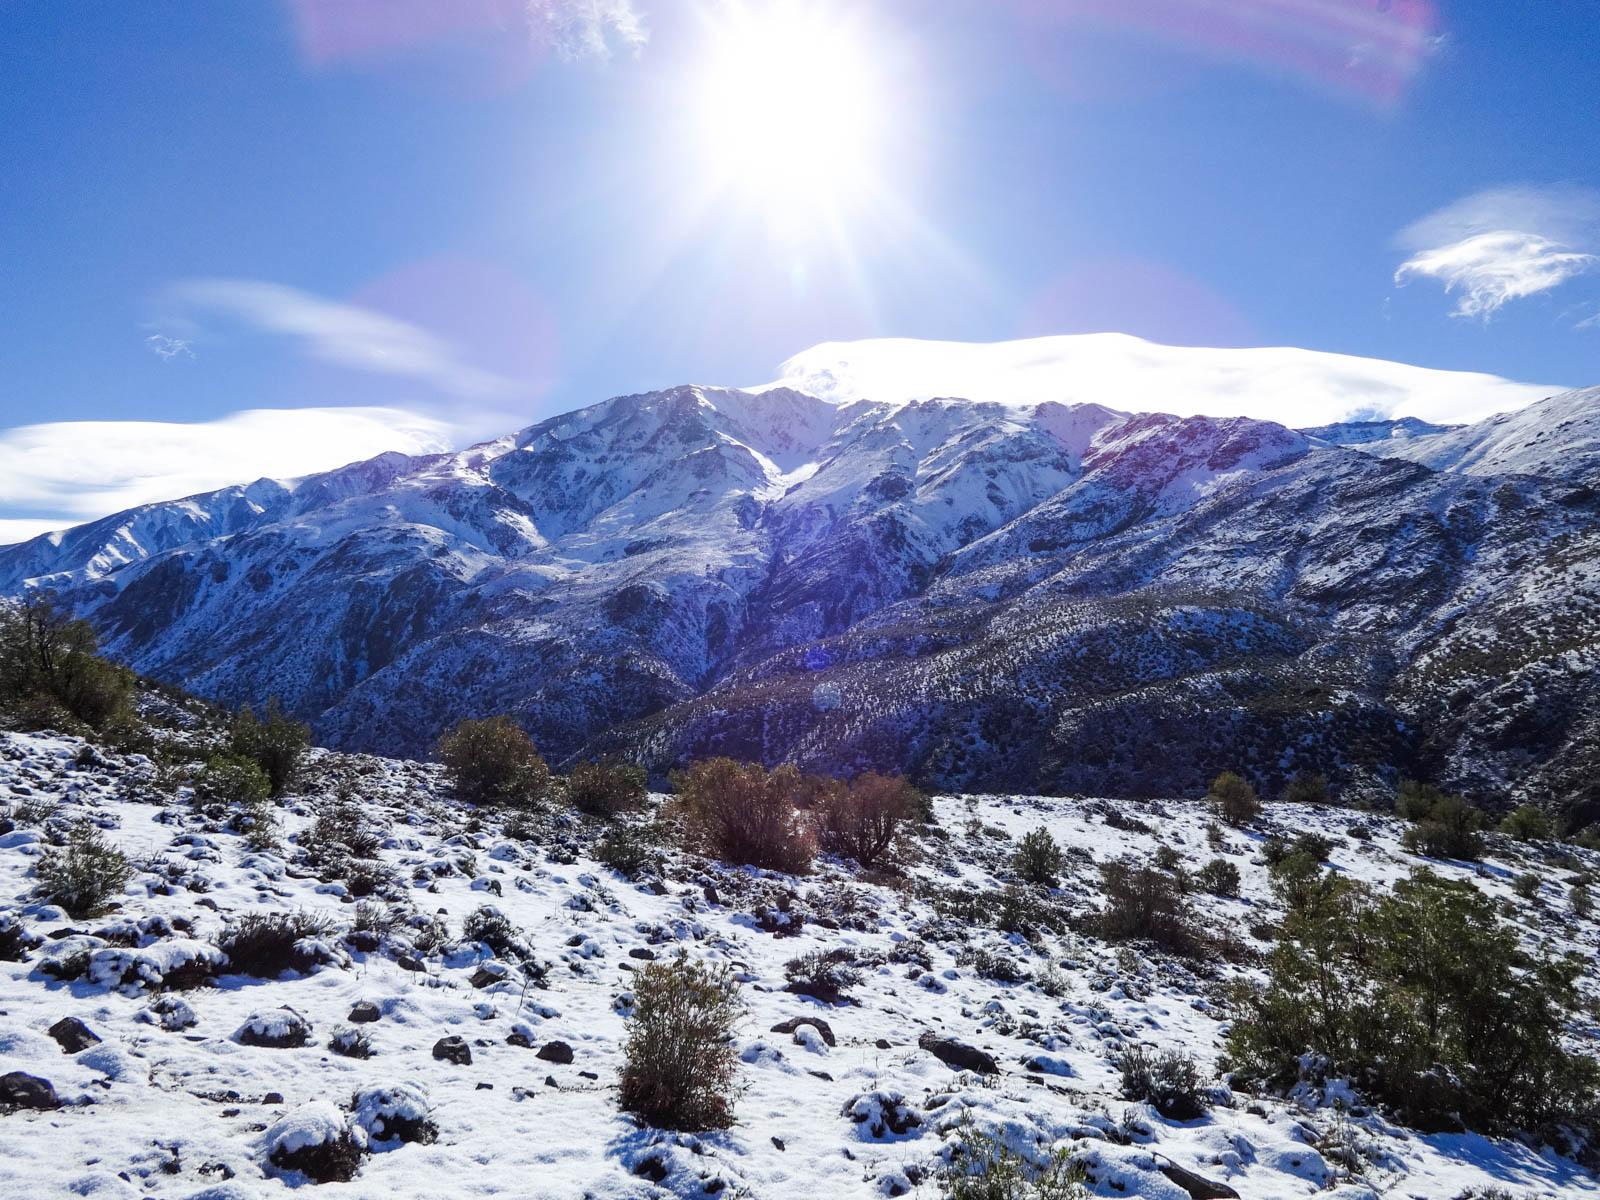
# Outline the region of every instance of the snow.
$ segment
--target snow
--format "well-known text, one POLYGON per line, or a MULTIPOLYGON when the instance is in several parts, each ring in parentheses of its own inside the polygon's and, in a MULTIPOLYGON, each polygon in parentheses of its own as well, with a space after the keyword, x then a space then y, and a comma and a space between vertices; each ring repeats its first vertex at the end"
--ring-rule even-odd
MULTIPOLYGON (((1007 796, 938 797, 935 810, 951 836, 910 872, 924 893, 863 883, 846 865, 823 860, 810 878, 734 869, 671 852, 664 892, 618 877, 593 858, 598 825, 557 814, 531 842, 506 836, 500 813, 474 814, 445 797, 435 766, 313 752, 315 778, 353 780, 366 811, 389 832, 380 857, 404 881, 418 915, 441 915, 457 935, 463 919, 488 901, 515 925, 546 972, 541 988, 517 964, 463 944, 421 954, 422 971, 404 969, 393 941, 311 974, 263 980, 220 972, 213 987, 156 995, 91 979, 54 983, 29 962, 0 963, 0 1067, 49 1078, 68 1108, 0 1116, 0 1194, 45 1198, 85 1194, 262 1200, 288 1196, 297 1178, 268 1168, 269 1153, 375 1131, 388 1118, 435 1122, 434 1144, 377 1139, 354 1181, 318 1186, 327 1197, 701 1197, 715 1181, 754 1196, 936 1196, 926 1175, 948 1160, 952 1131, 967 1118, 1030 1156, 1060 1145, 1093 1167, 1095 1196, 1183 1197, 1159 1169, 1174 1163, 1256 1199, 1319 1195, 1445 1198, 1492 1185, 1535 1197, 1600 1196, 1600 1185, 1570 1161, 1511 1140, 1419 1134, 1350 1110, 1348 1089, 1283 1099, 1232 1094, 1214 1072, 1222 1031, 1216 989, 1255 968, 1222 966, 1213 979, 1176 960, 1068 933, 1035 942, 936 915, 926 896, 1001 887, 1001 867, 1018 837, 1042 824, 1070 852, 1061 894, 1094 904, 1098 863, 1171 845, 1191 870, 1220 852, 1241 869, 1241 897, 1190 896, 1197 916, 1242 928, 1276 914, 1259 848, 1264 832, 1329 834, 1337 869, 1383 888, 1418 861, 1401 850, 1399 822, 1349 810, 1269 805, 1262 831, 1225 831, 1220 851, 1207 844, 1207 811, 1196 801, 1145 803, 1007 796), (736 1033, 742 1091, 731 1130, 675 1135, 639 1127, 615 1105, 631 969, 681 951, 737 970, 747 1014, 736 1033), (1192 1052, 1219 1101, 1205 1118, 1175 1123, 1121 1097, 1118 1054, 1134 1042, 1192 1052), (845 947, 867 965, 851 1004, 831 1007, 784 991, 784 962, 808 951, 845 947), (928 1031, 984 1049, 1002 1066, 988 1081, 953 1071, 917 1045, 928 1031), (376 1005, 371 1059, 349 1059, 325 1048, 360 1000, 376 1005), (315 1030, 303 1048, 240 1047, 229 1035, 243 1025, 287 1028, 289 1006, 315 1030), (807 917, 792 937, 764 933, 751 914, 786 893, 807 917), (43 1031, 65 1015, 79 1016, 105 1042, 69 1057, 43 1031), (982 977, 960 954, 980 950, 1013 960, 1029 978, 1013 985, 982 977), (459 1067, 432 1057, 434 1043, 451 1034, 467 1041, 473 1063, 459 1067), (1343 1140, 1362 1146, 1363 1178, 1348 1179, 1328 1149, 1343 1140), (558 1039, 574 1048, 571 1066, 537 1059, 537 1048, 558 1039), (793 1018, 826 1020, 837 1039, 832 1047, 811 1024, 774 1032, 793 1018), (481 989, 470 981, 488 960, 506 973, 481 989), (190 1028, 163 1028, 158 1008, 194 1019, 190 1028), (1106 824, 1111 812, 1145 823, 1146 832, 1106 824)), ((0 896, 39 936, 62 930, 156 930, 191 921, 193 933, 160 936, 136 952, 160 963, 188 962, 238 914, 306 909, 333 920, 342 939, 356 910, 285 852, 257 852, 174 797, 163 804, 130 801, 150 768, 107 753, 105 767, 78 768, 73 739, 0 734, 0 801, 46 797, 61 805, 54 824, 88 815, 145 865, 114 916, 80 923, 30 900, 33 842, 0 852, 0 896)), ((1539 902, 1517 897, 1511 880, 1531 868, 1518 845, 1498 842, 1489 863, 1430 863, 1448 877, 1469 878, 1504 904, 1525 940, 1586 953, 1585 992, 1600 990, 1595 924, 1565 918, 1553 880, 1539 902)), ((313 821, 316 793, 290 797, 280 817, 291 838, 313 821)))
POLYGON ((1093 403, 1125 411, 1156 411, 1179 415, 1248 416, 1298 427, 1343 421, 1354 416, 1414 417, 1437 422, 1475 421, 1493 413, 1517 410, 1563 388, 1517 383, 1486 374, 1431 369, 1384 361, 1289 347, 1230 349, 1162 346, 1122 333, 1065 335, 982 344, 891 338, 824 343, 783 362, 776 384, 842 403, 858 400, 900 404, 941 395, 1016 405, 1093 403))

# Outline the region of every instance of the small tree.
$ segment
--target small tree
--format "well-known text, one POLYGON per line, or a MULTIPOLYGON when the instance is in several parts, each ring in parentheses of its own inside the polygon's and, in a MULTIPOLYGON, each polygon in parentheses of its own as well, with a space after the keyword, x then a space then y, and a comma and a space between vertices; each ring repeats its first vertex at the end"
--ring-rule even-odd
POLYGON ((675 960, 651 963, 633 974, 633 1009, 627 1020, 619 1095, 621 1109, 638 1114, 651 1124, 663 1128, 692 1131, 725 1128, 732 1123, 738 1060, 732 1038, 742 1011, 738 985, 729 966, 691 962, 681 952, 675 960))
POLYGON ((132 877, 133 871, 126 857, 89 823, 81 821, 70 830, 65 847, 46 850, 35 867, 40 893, 48 902, 60 905, 74 918, 93 917, 104 911, 109 900, 124 888, 132 877))
POLYGON ((1434 803, 1426 816, 1403 835, 1402 842, 1409 851, 1433 858, 1447 858, 1474 861, 1481 857, 1483 846, 1482 828, 1485 818, 1484 812, 1459 796, 1441 795, 1434 803))
POLYGON ((233 753, 254 761, 266 775, 272 797, 285 793, 293 781, 298 765, 310 740, 310 728, 283 715, 277 699, 273 697, 268 700, 265 720, 258 720, 248 705, 240 711, 233 724, 230 740, 233 753))
POLYGON ((1254 790, 1248 782, 1234 772, 1224 771, 1213 781, 1208 792, 1208 800, 1219 817, 1231 826, 1238 827, 1253 821, 1260 813, 1260 803, 1254 790))
POLYGON ((901 825, 918 811, 920 800, 917 790, 904 779, 868 772, 859 776, 848 785, 831 780, 817 790, 812 807, 823 844, 829 851, 854 860, 864 867, 875 866, 889 850, 901 825))
POLYGON ((1330 803, 1330 794, 1327 776, 1323 773, 1301 770, 1291 777, 1286 786, 1284 799, 1290 802, 1323 805, 1330 803))
POLYGON ((1523 841, 1552 840, 1556 835, 1555 826, 1549 815, 1534 805, 1526 804, 1513 810, 1500 822, 1499 831, 1523 841))
POLYGON ((1120 860, 1102 864, 1102 889, 1107 905, 1095 921, 1097 932, 1109 941, 1149 939, 1180 953, 1194 953, 1199 947, 1200 940, 1185 918, 1178 884, 1171 875, 1154 867, 1120 860))
POLYGON ((1233 897, 1238 895, 1240 883, 1240 872, 1235 864, 1222 857, 1215 857, 1196 873, 1195 882, 1202 890, 1218 896, 1233 897))
POLYGON ((270 784, 268 777, 254 759, 224 751, 212 755, 193 779, 193 789, 196 802, 203 806, 213 805, 223 807, 232 804, 250 807, 262 806, 269 798, 270 784))
POLYGON ((1063 850, 1044 826, 1039 826, 1022 838, 1011 859, 1011 868, 1023 882, 1051 887, 1055 887, 1064 862, 1063 850))
POLYGON ((647 795, 647 775, 645 767, 603 759, 599 761, 575 764, 568 775, 568 797, 575 808, 593 816, 610 817, 636 810, 643 806, 647 795))
POLYGON ((435 755, 451 771, 456 796, 476 805, 521 804, 535 801, 548 789, 549 769, 526 733, 508 716, 497 716, 481 720, 464 719, 439 738, 435 755))
POLYGON ((71 619, 56 610, 50 592, 32 593, 9 609, 0 608, 0 708, 30 716, 30 724, 51 724, 58 715, 98 730, 113 722, 130 721, 134 678, 131 672, 99 656, 97 636, 88 621, 71 619))
POLYGON ((785 765, 769 772, 758 763, 742 764, 720 757, 696 762, 685 771, 673 773, 673 784, 677 792, 674 808, 683 816, 691 837, 727 862, 799 874, 808 870, 815 853, 815 835, 796 809, 794 798, 804 790, 803 779, 794 767, 785 765))

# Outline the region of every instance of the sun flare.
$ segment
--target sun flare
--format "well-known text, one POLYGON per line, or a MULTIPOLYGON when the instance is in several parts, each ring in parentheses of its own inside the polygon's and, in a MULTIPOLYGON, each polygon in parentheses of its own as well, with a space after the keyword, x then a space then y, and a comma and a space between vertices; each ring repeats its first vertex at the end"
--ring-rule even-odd
POLYGON ((695 134, 711 176, 721 188, 737 193, 768 215, 781 220, 838 210, 871 188, 881 159, 885 99, 864 30, 854 20, 828 5, 802 0, 759 5, 741 4, 724 9, 710 28, 711 46, 698 75, 695 134))

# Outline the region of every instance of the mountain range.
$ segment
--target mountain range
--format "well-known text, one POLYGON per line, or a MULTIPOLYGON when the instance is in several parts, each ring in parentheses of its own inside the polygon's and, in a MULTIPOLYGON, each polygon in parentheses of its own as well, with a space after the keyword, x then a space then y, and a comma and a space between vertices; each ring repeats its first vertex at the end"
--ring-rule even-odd
MULTIPOLYGON (((822 347, 763 388, 679 387, 607 400, 454 453, 382 456, 300 480, 265 480, 125 512, 0 550, 0 595, 47 587, 98 626, 109 652, 145 672, 231 705, 276 696, 331 746, 416 756, 459 717, 513 713, 554 762, 614 753, 662 770, 713 752, 842 773, 866 767, 908 771, 928 786, 1110 795, 1183 795, 1229 767, 1274 793, 1296 770, 1324 771, 1348 799, 1381 794, 1401 776, 1425 777, 1489 803, 1550 802, 1587 821, 1600 814, 1600 387, 1528 399, 1514 384, 1394 365, 1318 370, 1336 382, 1312 416, 1369 388, 1387 415, 1297 429, 1259 416, 1197 416, 1242 395, 1239 412, 1268 401, 1301 351, 1237 351, 1188 391, 1171 369, 1160 376, 1180 414, 1130 410, 1150 389, 1061 377, 1056 399, 1039 399, 1040 378, 985 399, 929 395, 922 380, 899 391, 822 347), (1454 386, 1469 410, 1503 399, 1518 410, 1463 423, 1439 419, 1436 401, 1454 386)), ((1124 339, 1118 352, 1169 365, 1185 352, 1124 339)), ((1088 359, 1111 344, 1084 339, 1088 359)))

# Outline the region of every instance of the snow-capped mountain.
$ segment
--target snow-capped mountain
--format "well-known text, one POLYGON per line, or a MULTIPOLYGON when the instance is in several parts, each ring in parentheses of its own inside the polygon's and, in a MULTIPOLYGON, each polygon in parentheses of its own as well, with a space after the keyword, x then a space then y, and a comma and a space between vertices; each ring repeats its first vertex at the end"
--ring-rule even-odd
POLYGON ((453 454, 388 455, 299 481, 268 481, 136 509, 0 551, 0 593, 50 586, 102 628, 110 650, 145 672, 234 704, 276 695, 334 745, 415 755, 457 717, 514 712, 554 760, 615 750, 663 769, 687 756, 717 752, 831 769, 894 767, 946 785, 1170 795, 1235 766, 1271 789, 1300 767, 1326 771, 1348 791, 1422 773, 1490 800, 1561 795, 1594 816, 1600 803, 1599 497, 1591 490, 1600 391, 1565 393, 1472 425, 1382 437, 1254 419, 1136 412, 1111 401, 865 397, 836 370, 832 393, 692 387, 615 398, 453 454))

